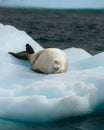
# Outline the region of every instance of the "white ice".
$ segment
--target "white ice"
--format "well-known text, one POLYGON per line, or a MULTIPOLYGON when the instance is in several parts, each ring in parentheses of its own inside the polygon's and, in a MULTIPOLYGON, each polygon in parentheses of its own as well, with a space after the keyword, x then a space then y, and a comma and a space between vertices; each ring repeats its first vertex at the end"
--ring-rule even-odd
POLYGON ((12 26, 8 25, 4 25, 0 24, 0 118, 12 119, 24 121, 39 122, 52 121, 65 118, 75 116, 85 115, 93 113, 99 113, 103 114, 104 104, 104 52, 93 56, 84 50, 79 48, 71 48, 64 50, 67 56, 69 64, 69 68, 66 73, 58 74, 51 74, 49 75, 36 73, 30 70, 30 66, 28 62, 17 59, 8 54, 9 51, 17 52, 25 49, 25 44, 30 43, 33 47, 36 52, 43 49, 39 44, 30 37, 24 32, 19 30, 12 26))

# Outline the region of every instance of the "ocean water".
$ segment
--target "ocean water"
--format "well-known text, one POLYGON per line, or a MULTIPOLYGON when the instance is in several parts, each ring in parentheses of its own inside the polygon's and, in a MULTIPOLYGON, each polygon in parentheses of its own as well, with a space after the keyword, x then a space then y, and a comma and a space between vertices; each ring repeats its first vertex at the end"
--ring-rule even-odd
POLYGON ((42 10, 36 9, 38 10, 28 9, 7 9, 1 8, 0 11, 0 23, 13 25, 14 26, 19 29, 22 30, 26 31, 31 37, 44 47, 57 47, 63 49, 71 47, 75 47, 82 48, 86 50, 92 54, 96 54, 100 52, 104 51, 104 10, 48 10, 40 9, 42 10))
MULTIPOLYGON (((22 10, 14 9, 2 9, 4 8, 0 9, 0 23, 13 25, 14 26, 19 29, 27 32, 32 38, 38 42, 44 47, 57 47, 62 49, 66 48, 73 47, 83 48, 92 54, 96 54, 100 52, 104 51, 103 45, 104 39, 104 13, 103 11, 93 10, 94 11, 88 10, 75 10, 77 11, 71 10, 26 10, 20 9, 22 10)), ((104 128, 104 116, 100 115, 95 115, 91 116, 87 115, 87 116, 71 118, 51 123, 36 124, 27 122, 19 122, 17 121, 0 119, 0 130, 18 130, 16 129, 23 130, 100 130, 98 129, 103 130, 104 128)))
POLYGON ((0 119, 0 130, 104 130, 104 118, 103 116, 99 116, 95 115, 97 116, 90 116, 76 117, 63 120, 62 120, 55 122, 51 123, 53 122, 49 123, 37 123, 21 122, 12 120, 8 120, 0 119))

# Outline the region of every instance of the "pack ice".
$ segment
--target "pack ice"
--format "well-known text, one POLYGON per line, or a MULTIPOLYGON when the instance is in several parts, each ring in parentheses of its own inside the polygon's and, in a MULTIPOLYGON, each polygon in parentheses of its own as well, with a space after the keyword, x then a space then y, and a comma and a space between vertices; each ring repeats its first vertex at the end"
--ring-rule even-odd
POLYGON ((17 52, 19 51, 23 51, 26 43, 28 43, 33 46, 33 47, 36 52, 43 49, 40 45, 24 32, 19 30, 12 26, 0 24, 0 118, 7 119, 12 119, 24 121, 39 122, 54 121, 56 120, 74 116, 78 116, 96 113, 99 114, 104 114, 104 52, 98 54, 93 56, 84 50, 80 48, 69 48, 64 50, 67 56, 68 62, 68 71, 64 73, 60 74, 48 74, 50 75, 36 73, 30 70, 30 66, 28 61, 23 61, 15 58, 8 54, 9 51, 17 52))

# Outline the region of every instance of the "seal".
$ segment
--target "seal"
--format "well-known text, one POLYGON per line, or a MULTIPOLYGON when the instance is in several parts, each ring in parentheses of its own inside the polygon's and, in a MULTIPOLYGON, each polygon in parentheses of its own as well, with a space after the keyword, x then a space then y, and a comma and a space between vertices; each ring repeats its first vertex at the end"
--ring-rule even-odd
POLYGON ((17 58, 25 60, 28 60, 32 67, 32 71, 33 70, 37 72, 48 74, 61 73, 66 72, 68 68, 67 59, 65 54, 64 51, 61 50, 57 48, 47 48, 40 51, 36 53, 35 52, 32 47, 28 44, 26 44, 26 51, 18 52, 19 53, 9 52, 9 54, 10 54, 17 58))

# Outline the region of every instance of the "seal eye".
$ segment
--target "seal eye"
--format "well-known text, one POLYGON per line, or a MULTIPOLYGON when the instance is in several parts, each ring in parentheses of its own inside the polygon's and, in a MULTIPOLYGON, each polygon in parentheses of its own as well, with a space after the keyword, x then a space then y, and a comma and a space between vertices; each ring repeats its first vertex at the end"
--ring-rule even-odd
POLYGON ((26 52, 30 53, 28 54, 33 54, 34 52, 33 48, 28 44, 26 44, 26 52))

